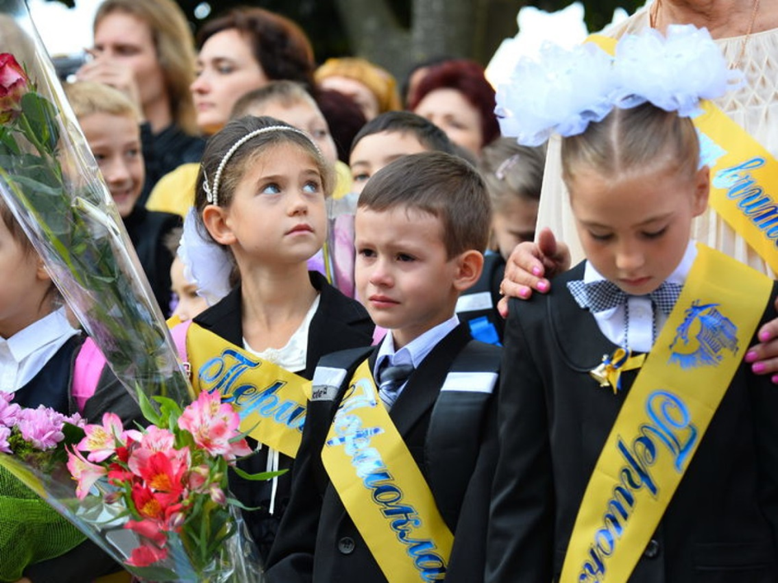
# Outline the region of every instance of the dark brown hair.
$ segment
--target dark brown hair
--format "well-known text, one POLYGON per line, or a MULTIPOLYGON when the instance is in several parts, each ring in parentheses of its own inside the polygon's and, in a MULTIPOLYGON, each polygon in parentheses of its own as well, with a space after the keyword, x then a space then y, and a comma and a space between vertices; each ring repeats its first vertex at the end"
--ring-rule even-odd
POLYGON ((217 172, 225 156, 237 142, 252 132, 273 126, 289 128, 289 132, 281 129, 256 135, 240 146, 230 157, 222 171, 218 188, 218 205, 226 208, 231 204, 235 190, 242 178, 249 164, 261 157, 268 148, 284 144, 294 144, 308 153, 315 162, 321 175, 325 196, 329 196, 334 187, 334 175, 333 170, 309 137, 289 124, 268 116, 246 116, 229 121, 222 130, 208 138, 196 181, 195 206, 200 215, 208 203, 204 186, 205 175, 212 189, 217 172))
POLYGON ((469 250, 484 251, 487 247, 491 222, 491 208, 485 184, 477 170, 469 163, 457 156, 441 152, 424 152, 398 158, 372 176, 359 197, 358 207, 380 212, 400 208, 424 212, 439 218, 442 224, 443 239, 449 259, 469 250))
POLYGON ((292 20, 263 8, 243 6, 232 9, 223 15, 206 22, 197 35, 197 47, 199 51, 210 37, 222 31, 234 29, 248 39, 255 59, 261 66, 268 80, 289 80, 301 83, 310 91, 314 86, 313 76, 316 65, 312 46, 305 32, 292 20))

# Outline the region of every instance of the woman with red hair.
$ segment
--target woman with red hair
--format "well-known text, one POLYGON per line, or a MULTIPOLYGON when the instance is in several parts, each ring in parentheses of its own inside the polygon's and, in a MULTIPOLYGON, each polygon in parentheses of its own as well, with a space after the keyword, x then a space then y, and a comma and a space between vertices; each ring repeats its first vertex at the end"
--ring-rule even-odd
POLYGON ((499 126, 494 113, 495 105, 495 91, 485 78, 483 66, 474 61, 462 59, 453 59, 432 67, 421 81, 409 107, 411 111, 431 121, 443 130, 453 142, 468 150, 478 157, 482 148, 500 136, 499 126))

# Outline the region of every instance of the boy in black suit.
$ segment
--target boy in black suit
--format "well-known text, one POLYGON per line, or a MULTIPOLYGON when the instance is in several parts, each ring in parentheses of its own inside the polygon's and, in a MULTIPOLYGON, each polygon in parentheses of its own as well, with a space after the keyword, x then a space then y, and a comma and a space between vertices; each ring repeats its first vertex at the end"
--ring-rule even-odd
MULTIPOLYGON (((774 318, 775 283, 739 262, 690 241, 691 220, 707 210, 711 169, 701 164, 697 129, 686 113, 663 102, 663 108, 617 73, 646 47, 641 38, 624 37, 613 63, 601 69, 617 79, 600 85, 630 97, 629 109, 615 101, 602 121, 574 125, 569 118, 554 128, 562 134, 562 167, 578 232, 588 260, 555 280, 548 295, 535 294, 529 302, 512 301, 505 334, 504 371, 499 403, 500 457, 496 471, 489 530, 486 580, 491 583, 608 582, 648 583, 706 581, 733 583, 778 582, 778 393, 768 378, 755 376, 742 359, 759 325, 774 318)), ((725 199, 754 193, 751 173, 742 167, 714 171, 714 181, 726 185, 725 199)), ((718 51, 709 36, 679 27, 673 33, 708 45, 687 47, 692 56, 718 51)), ((648 41, 658 68, 680 76, 662 56, 655 33, 648 41)), ((679 102, 698 101, 698 93, 679 102)))
POLYGON ((397 581, 422 580, 476 582, 482 579, 488 497, 496 454, 495 408, 492 393, 498 376, 499 348, 473 341, 453 312, 460 293, 476 282, 481 272, 490 223, 489 201, 482 179, 471 165, 449 154, 430 152, 403 157, 375 174, 362 192, 356 217, 357 290, 376 324, 390 330, 379 346, 330 355, 321 359, 313 380, 314 389, 293 480, 292 498, 271 553, 267 575, 270 582, 397 581))

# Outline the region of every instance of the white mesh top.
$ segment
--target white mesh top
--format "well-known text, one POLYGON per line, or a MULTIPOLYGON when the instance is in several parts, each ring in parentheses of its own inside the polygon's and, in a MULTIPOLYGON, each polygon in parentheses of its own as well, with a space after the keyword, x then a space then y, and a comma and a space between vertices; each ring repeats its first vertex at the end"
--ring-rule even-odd
MULTIPOLYGON (((716 104, 735 121, 745 129, 774 156, 778 158, 778 28, 754 34, 748 38, 739 67, 747 74, 745 86, 716 100, 716 104)), ((566 189, 561 179, 560 138, 555 135, 550 141, 538 216, 538 228, 550 227, 558 239, 570 245, 573 266, 585 257, 577 235, 566 189)), ((725 253, 774 278, 777 276, 766 264, 726 222, 710 208, 694 221, 691 237, 725 253)), ((642 9, 625 21, 604 31, 607 36, 619 37, 626 33, 635 32, 649 26, 647 9, 642 9)), ((744 36, 717 40, 728 62, 732 63, 738 59, 743 49, 744 36)))

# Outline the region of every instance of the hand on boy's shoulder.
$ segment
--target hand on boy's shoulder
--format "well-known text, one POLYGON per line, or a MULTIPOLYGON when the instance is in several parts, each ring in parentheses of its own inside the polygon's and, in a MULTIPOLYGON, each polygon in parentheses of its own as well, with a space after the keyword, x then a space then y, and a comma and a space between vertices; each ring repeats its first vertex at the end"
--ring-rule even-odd
POLYGON ((498 309, 503 318, 508 318, 508 300, 512 297, 524 300, 529 299, 534 291, 546 294, 550 289, 550 283, 549 279, 568 270, 570 266, 571 258, 569 248, 565 243, 558 241, 550 229, 545 228, 540 231, 536 242, 525 242, 518 245, 511 254, 506 264, 504 277, 500 290, 504 297, 498 302, 498 309))

